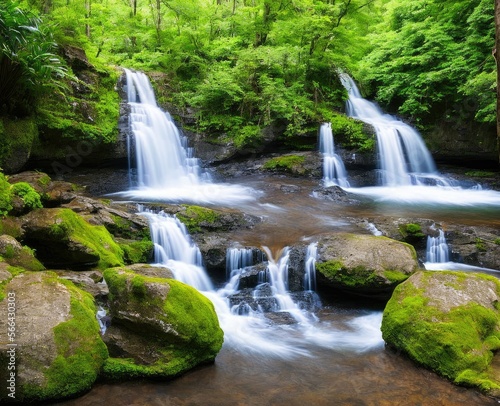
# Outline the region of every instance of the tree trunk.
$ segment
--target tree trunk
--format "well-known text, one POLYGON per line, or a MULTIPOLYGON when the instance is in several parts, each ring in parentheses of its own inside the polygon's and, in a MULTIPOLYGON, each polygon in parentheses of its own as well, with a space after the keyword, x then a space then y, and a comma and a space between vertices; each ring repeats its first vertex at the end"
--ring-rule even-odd
POLYGON ((496 61, 497 71, 497 127, 497 142, 499 158, 499 164, 500 162, 500 0, 495 0, 495 47, 493 50, 493 55, 496 61))

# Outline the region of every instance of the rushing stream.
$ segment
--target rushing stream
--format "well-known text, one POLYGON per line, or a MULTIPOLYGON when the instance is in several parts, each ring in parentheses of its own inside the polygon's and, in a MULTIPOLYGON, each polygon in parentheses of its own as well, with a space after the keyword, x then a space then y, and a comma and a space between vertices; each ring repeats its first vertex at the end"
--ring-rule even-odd
MULTIPOLYGON (((342 231, 361 231, 355 219, 368 216, 375 224, 367 223, 365 233, 380 233, 375 226, 379 217, 410 217, 435 218, 442 222, 466 224, 484 223, 500 229, 500 193, 478 188, 466 189, 440 175, 423 143, 410 127, 383 113, 363 98, 349 77, 342 78, 350 94, 350 114, 373 125, 377 130, 379 155, 383 157, 379 173, 382 185, 364 188, 351 187, 344 166, 335 151, 331 129, 327 122, 320 129, 320 144, 324 162, 324 186, 339 185, 360 199, 360 204, 339 206, 316 197, 313 192, 318 182, 310 179, 284 179, 258 176, 237 179, 237 183, 215 183, 201 169, 198 161, 168 114, 158 108, 151 87, 145 75, 127 70, 128 93, 137 164, 137 179, 129 191, 116 194, 119 198, 145 202, 193 202, 208 205, 237 207, 243 212, 257 216, 263 220, 252 229, 235 231, 233 238, 242 246, 261 247, 261 255, 267 265, 261 281, 252 294, 257 303, 264 289, 272 298, 271 304, 273 312, 289 314, 294 323, 273 325, 263 314, 262 309, 231 305, 230 296, 238 292, 238 275, 253 264, 254 252, 247 248, 230 249, 227 253, 227 281, 217 288, 203 269, 200 251, 178 219, 161 212, 141 211, 148 220, 155 245, 155 265, 170 267, 176 278, 194 287, 211 299, 216 309, 225 337, 224 345, 214 364, 198 368, 170 382, 101 384, 81 398, 64 402, 69 405, 249 405, 485 405, 497 402, 471 390, 457 387, 385 348, 380 331, 382 306, 344 298, 320 298, 316 295, 315 264, 317 257, 315 236, 323 232, 342 231), (287 283, 288 245, 306 241, 304 295, 314 298, 314 308, 309 309, 289 294, 287 283), (284 181, 290 189, 294 192, 283 192, 284 181)), ((446 241, 442 230, 436 230, 437 237, 429 237, 427 263, 430 269, 440 269, 438 263, 448 262, 446 241)))

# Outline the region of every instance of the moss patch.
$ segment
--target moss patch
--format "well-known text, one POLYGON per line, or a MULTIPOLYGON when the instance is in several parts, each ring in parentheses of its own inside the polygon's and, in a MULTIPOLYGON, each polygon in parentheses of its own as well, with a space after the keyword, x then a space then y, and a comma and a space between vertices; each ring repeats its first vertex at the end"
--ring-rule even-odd
POLYGON ((123 256, 125 264, 143 263, 147 263, 151 261, 153 254, 154 244, 151 240, 145 239, 141 241, 118 241, 118 243, 123 252, 123 256))
POLYGON ((216 223, 220 220, 221 216, 219 213, 211 209, 199 206, 191 205, 182 205, 185 209, 185 211, 177 213, 176 216, 186 227, 190 233, 193 233, 202 231, 202 228, 216 228, 216 223))
POLYGON ((273 158, 265 162, 263 168, 267 170, 272 170, 284 172, 295 173, 301 173, 306 171, 303 167, 305 161, 305 157, 297 155, 288 155, 284 156, 273 158))
POLYGON ((381 278, 373 271, 368 271, 365 267, 360 266, 350 269, 346 269, 342 261, 336 260, 332 260, 320 263, 316 263, 316 269, 328 278, 332 282, 341 286, 352 288, 367 287, 377 285, 381 282, 381 278))

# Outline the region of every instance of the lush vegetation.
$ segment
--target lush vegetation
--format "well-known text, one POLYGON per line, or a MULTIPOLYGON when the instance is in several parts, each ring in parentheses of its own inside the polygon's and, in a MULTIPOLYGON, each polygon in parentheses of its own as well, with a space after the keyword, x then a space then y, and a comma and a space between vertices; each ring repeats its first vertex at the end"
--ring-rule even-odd
POLYGON ((373 151, 374 141, 360 124, 341 116, 346 93, 338 78, 338 70, 348 71, 360 80, 365 93, 424 127, 443 119, 455 123, 475 121, 491 124, 495 119, 495 63, 491 55, 494 39, 493 4, 486 0, 459 1, 347 0, 192 0, 125 1, 121 0, 4 0, 0 15, 0 33, 4 44, 0 50, 1 82, 0 114, 36 114, 43 137, 53 142, 54 138, 85 139, 109 142, 115 137, 118 102, 113 87, 118 73, 109 66, 121 66, 157 72, 157 92, 162 103, 169 104, 184 123, 214 142, 231 142, 242 151, 259 146, 265 139, 265 130, 271 128, 286 145, 308 147, 294 139, 308 134, 311 143, 320 122, 331 121, 338 143, 365 151, 373 151), (62 46, 83 47, 92 67, 97 67, 93 74, 75 72, 76 67, 61 60, 62 46))

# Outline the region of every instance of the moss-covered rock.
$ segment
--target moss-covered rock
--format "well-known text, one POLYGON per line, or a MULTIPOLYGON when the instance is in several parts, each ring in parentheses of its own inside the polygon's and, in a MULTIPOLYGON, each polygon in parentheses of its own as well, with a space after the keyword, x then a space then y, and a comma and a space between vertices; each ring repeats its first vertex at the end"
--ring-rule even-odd
POLYGON ((110 291, 110 310, 114 321, 105 338, 112 357, 105 363, 104 374, 110 379, 122 379, 139 377, 158 378, 168 378, 178 375, 199 364, 213 361, 222 346, 223 336, 213 305, 207 298, 193 288, 177 280, 141 275, 124 268, 113 268, 105 271, 104 276, 110 291))
POLYGON ((500 283, 497 278, 482 274, 442 271, 444 272, 418 272, 396 288, 384 311, 382 326, 383 337, 387 344, 407 354, 410 358, 459 384, 478 387, 486 391, 500 392, 500 370, 492 365, 494 354, 500 347, 500 314, 498 305, 500 298, 500 283))
POLYGON ((6 117, 0 117, 0 167, 7 173, 14 173, 22 169, 30 157, 32 151, 33 145, 38 138, 38 129, 34 118, 30 117, 19 119, 10 119, 6 117))
POLYGON ((79 269, 97 266, 103 269, 114 266, 123 265, 123 251, 103 226, 93 226, 71 210, 62 208, 54 208, 50 209, 38 209, 22 217, 25 243, 36 250, 37 258, 47 267, 67 269, 79 269))
POLYGON ((7 235, 0 235, 0 257, 11 266, 20 267, 30 271, 40 271, 45 269, 41 262, 36 258, 32 249, 26 246, 23 247, 14 237, 7 235))
POLYGON ((269 159, 263 164, 262 169, 275 172, 291 174, 297 176, 321 176, 321 159, 318 154, 302 153, 298 153, 296 154, 290 154, 274 157, 269 159))
POLYGON ((316 264, 316 268, 318 272, 318 283, 342 290, 360 294, 379 295, 386 296, 390 294, 395 286, 407 278, 418 269, 418 264, 415 251, 411 245, 383 237, 378 237, 370 235, 360 235, 344 233, 336 233, 321 237, 318 243, 318 254, 319 258, 316 264))
MULTIPOLYGON (((59 399, 73 396, 89 389, 95 381, 104 362, 108 355, 107 349, 100 336, 98 324, 95 315, 96 309, 91 296, 79 290, 70 282, 59 279, 53 272, 24 272, 12 278, 4 287, 4 297, 0 307, 0 336, 2 365, 7 365, 10 359, 6 351, 11 348, 7 344, 12 336, 15 344, 15 360, 16 400, 28 402, 59 399), (7 303, 15 303, 15 336, 8 335, 8 326, 7 303)), ((9 399, 5 384, 0 390, 0 399, 4 401, 9 399)), ((7 382, 7 368, 2 368, 0 374, 2 381, 7 382)))

